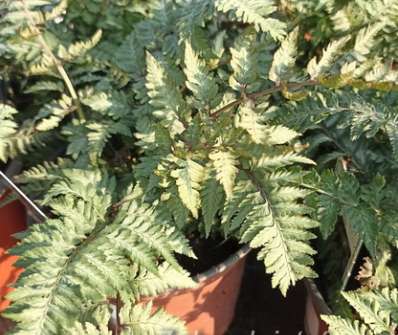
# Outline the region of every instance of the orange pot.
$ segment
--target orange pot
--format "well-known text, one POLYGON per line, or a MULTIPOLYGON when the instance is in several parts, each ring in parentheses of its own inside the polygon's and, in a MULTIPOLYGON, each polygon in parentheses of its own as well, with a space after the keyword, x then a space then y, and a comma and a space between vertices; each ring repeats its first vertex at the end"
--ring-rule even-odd
POLYGON ((237 252, 231 256, 224 262, 201 274, 193 279, 198 282, 198 286, 192 289, 173 290, 152 300, 154 308, 163 308, 172 315, 176 316, 185 322, 190 335, 223 335, 228 329, 234 316, 237 299, 239 294, 246 256, 250 250, 246 245, 237 252))
POLYGON ((319 317, 323 314, 331 314, 331 311, 327 305, 323 297, 319 291, 315 283, 311 280, 306 280, 305 285, 307 290, 307 294, 305 315, 304 324, 305 330, 307 335, 324 335, 328 334, 328 327, 326 323, 319 317))

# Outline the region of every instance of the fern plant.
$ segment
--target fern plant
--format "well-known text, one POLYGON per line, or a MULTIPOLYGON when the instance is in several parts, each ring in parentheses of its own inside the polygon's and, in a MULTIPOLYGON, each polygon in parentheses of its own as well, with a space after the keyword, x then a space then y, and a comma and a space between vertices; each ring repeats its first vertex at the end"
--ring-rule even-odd
MULTIPOLYGON (((105 12, 101 1, 17 0, 0 4, 0 62, 5 69, 1 77, 8 87, 5 101, 0 106, 0 158, 4 163, 15 157, 23 158, 28 168, 17 179, 27 192, 53 213, 50 219, 20 235, 22 242, 13 250, 25 270, 10 297, 13 302, 6 315, 17 322, 14 334, 108 334, 109 298, 123 302, 123 308, 117 303, 118 326, 124 334, 155 334, 167 327, 183 334, 182 324, 162 311, 152 312, 152 307, 139 304, 140 296, 155 295, 171 287, 186 287, 192 285, 189 275, 178 265, 173 252, 193 256, 186 239, 193 232, 207 239, 220 235, 252 246, 272 278, 272 285, 286 295, 288 288, 303 278, 315 278, 314 263, 316 232, 326 239, 335 231, 337 219, 343 215, 360 235, 374 261, 379 264, 385 251, 396 252, 396 179, 398 140, 396 107, 397 71, 389 56, 394 50, 394 4, 384 21, 377 14, 385 1, 367 5, 361 1, 324 1, 318 4, 306 0, 256 1, 214 0, 114 1, 105 12), (353 8, 367 13, 360 22, 343 21, 342 15, 353 8), (308 30, 311 23, 320 28, 316 34, 308 30), (344 163, 344 172, 335 166, 344 163)), ((332 328, 383 333, 395 319, 377 306, 365 316, 361 314, 361 293, 348 293, 344 295, 369 326, 329 317, 332 328)), ((390 262, 384 267, 393 273, 390 262)))

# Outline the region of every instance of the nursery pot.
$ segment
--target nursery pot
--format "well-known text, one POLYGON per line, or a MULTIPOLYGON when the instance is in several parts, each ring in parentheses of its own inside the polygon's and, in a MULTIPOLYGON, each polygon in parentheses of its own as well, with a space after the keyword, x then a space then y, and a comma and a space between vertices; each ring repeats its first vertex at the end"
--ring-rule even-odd
MULTIPOLYGON (((0 208, 0 313, 9 305, 9 301, 5 299, 5 295, 12 290, 9 286, 15 282, 22 270, 15 267, 14 264, 17 258, 18 257, 7 254, 7 250, 16 244, 17 240, 11 235, 26 229, 26 213, 24 205, 16 200, 0 208)), ((4 334, 10 323, 0 317, 0 334, 4 334)), ((4 199, 8 194, 7 190, 4 194, 0 195, 0 201, 4 199)))
POLYGON ((160 296, 150 299, 155 308, 163 308, 169 313, 179 318, 185 322, 190 335, 223 335, 228 329, 234 316, 235 308, 240 289, 241 283, 246 257, 250 250, 249 246, 244 246, 219 265, 215 266, 209 270, 194 277, 194 279, 198 284, 195 288, 172 290, 160 296))
POLYGON ((317 287, 314 281, 306 279, 305 284, 307 293, 304 323, 305 330, 307 335, 324 335, 328 334, 328 327, 326 323, 321 319, 321 314, 331 314, 331 311, 327 305, 323 297, 317 287))

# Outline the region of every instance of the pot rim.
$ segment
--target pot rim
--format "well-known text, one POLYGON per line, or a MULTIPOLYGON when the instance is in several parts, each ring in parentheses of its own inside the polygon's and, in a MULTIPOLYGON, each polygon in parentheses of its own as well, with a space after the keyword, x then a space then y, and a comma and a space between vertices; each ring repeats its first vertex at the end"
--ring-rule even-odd
POLYGON ((230 268, 247 255, 251 250, 249 245, 245 244, 238 250, 231 255, 225 260, 217 265, 213 266, 208 270, 204 272, 200 273, 196 275, 192 278, 196 283, 200 284, 206 281, 212 277, 214 277, 230 268))
POLYGON ((182 294, 189 291, 197 289, 202 286, 216 278, 219 274, 225 273, 232 269, 234 265, 247 256, 247 255, 252 249, 247 243, 238 250, 232 254, 225 260, 217 265, 213 266, 208 270, 204 272, 198 274, 192 277, 192 280, 197 284, 193 287, 181 288, 171 288, 159 294, 152 296, 144 296, 139 300, 143 303, 163 298, 167 296, 173 296, 178 294, 182 294))

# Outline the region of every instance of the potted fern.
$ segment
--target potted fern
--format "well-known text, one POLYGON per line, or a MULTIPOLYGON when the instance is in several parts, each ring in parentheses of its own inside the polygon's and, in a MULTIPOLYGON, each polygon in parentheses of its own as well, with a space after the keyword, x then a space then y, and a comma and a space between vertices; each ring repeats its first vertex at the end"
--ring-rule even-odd
MULTIPOLYGON (((244 233, 261 230, 261 212, 269 213, 270 208, 260 181, 268 170, 259 166, 258 173, 251 167, 265 152, 277 159, 281 155, 290 154, 287 164, 312 162, 293 152, 289 142, 299 134, 279 125, 266 125, 256 111, 256 90, 265 89, 257 98, 281 90, 265 82, 249 87, 251 81, 258 80, 256 60, 245 59, 248 49, 258 44, 258 53, 267 53, 267 44, 284 36, 285 24, 275 18, 267 18, 275 9, 272 5, 263 8, 264 16, 255 17, 257 32, 252 28, 232 30, 227 35, 213 28, 235 12, 237 21, 247 21, 239 6, 230 8, 227 2, 214 4, 198 3, 194 10, 202 13, 208 28, 200 33, 199 22, 191 27, 190 4, 167 3, 163 6, 131 8, 138 18, 135 29, 127 36, 106 26, 101 30, 85 29, 75 15, 81 3, 49 2, 18 1, 4 5, 3 26, 4 62, 7 66, 8 96, 0 114, 6 125, 1 137, 1 157, 5 161, 33 148, 36 155, 27 157, 25 167, 48 158, 66 157, 28 169, 18 180, 25 185, 25 191, 47 208, 50 218, 43 224, 32 226, 22 237, 24 241, 10 252, 21 257, 17 264, 25 269, 10 297, 12 304, 3 315, 17 321, 15 332, 45 332, 56 333, 65 328, 90 331, 94 327, 104 329, 109 319, 107 301, 116 308, 116 331, 153 332, 166 328, 182 330, 181 324, 161 311, 151 314, 151 305, 141 306, 142 296, 153 296, 172 287, 191 287, 193 283, 174 257, 174 252, 193 256, 184 234, 194 240, 199 236, 248 241, 255 237, 244 233), (202 34, 215 35, 215 43, 208 46, 208 55, 198 49, 202 34), (161 11, 179 20, 179 27, 173 27, 158 18, 161 11), (52 254, 52 248, 57 255, 50 260, 36 257, 41 253, 52 254), (108 53, 109 47, 121 41, 115 56, 108 53), (239 115, 231 123, 231 111, 239 106, 239 115), (233 59, 225 52, 224 41, 232 51, 233 59), (258 153, 253 161, 250 148, 258 153), (243 198, 252 198, 251 202, 241 203, 243 198), (170 42, 165 45, 162 38, 166 36, 170 42), (184 43, 176 43, 186 34, 184 43), (74 41, 88 36, 85 42, 74 41), (125 56, 135 52, 132 60, 125 56), (253 62, 247 74, 245 67, 253 62), (267 28, 267 20, 275 24, 267 28)), ((313 276, 307 260, 301 266, 299 256, 313 253, 309 246, 286 263, 283 248, 275 248, 258 237, 257 246, 263 245, 263 258, 276 264, 267 271, 274 274, 274 283, 285 293, 290 285, 306 275, 313 276)), ((297 212, 303 233, 298 242, 304 245, 314 235, 305 232, 316 224, 307 217, 300 215, 300 198, 305 195, 298 189, 270 180, 276 205, 284 199, 292 205, 292 211, 286 213, 286 222, 297 212)), ((223 333, 231 319, 230 314, 222 324, 208 332, 223 333)), ((276 217, 270 231, 278 238, 277 221, 276 217)), ((231 304, 231 313, 238 290, 233 288, 231 304)), ((241 264, 234 285, 239 288, 241 264)), ((243 248, 238 255, 246 255, 248 248, 243 248)))
MULTIPOLYGON (((383 102, 390 107, 397 74, 390 69, 381 75, 380 70, 386 68, 385 57, 378 58, 377 43, 390 43, 383 36, 384 25, 364 25, 356 35, 349 31, 334 40, 333 33, 314 38, 314 46, 304 39, 308 22, 324 23, 315 16, 326 8, 310 6, 300 15, 300 4, 251 1, 244 2, 228 0, 128 2, 113 3, 105 15, 97 1, 20 1, 2 4, 1 61, 5 65, 9 96, 0 110, 0 157, 4 162, 19 156, 27 169, 17 179, 27 193, 47 209, 49 219, 19 235, 23 241, 10 251, 19 257, 18 265, 25 269, 9 297, 13 302, 4 315, 16 321, 15 334, 55 334, 67 331, 73 334, 107 334, 111 318, 115 334, 155 334, 167 329, 185 333, 182 322, 154 306, 165 305, 170 296, 183 296, 187 291, 167 291, 175 288, 188 289, 196 284, 186 270, 194 253, 191 246, 204 240, 225 245, 231 240, 255 248, 275 286, 285 295, 289 287, 304 278, 315 278, 314 263, 316 227, 326 238, 338 229, 333 225, 340 213, 350 217, 350 224, 361 234, 366 247, 377 255, 376 239, 388 240, 386 231, 372 230, 358 218, 363 211, 379 213, 379 209, 367 195, 384 185, 376 171, 390 184, 393 174, 393 152, 396 127, 394 116, 368 131, 373 151, 360 150, 357 130, 369 127, 365 119, 355 118, 353 96, 369 106, 383 102), (327 172, 341 156, 349 163, 347 171, 327 172), (342 194, 357 200, 355 206, 333 201, 342 194), (356 171, 357 159, 374 175, 356 171), (327 40, 332 40, 318 58, 317 53, 327 40), (352 135, 342 134, 341 128, 351 128, 352 135), (20 155, 34 147, 35 155, 20 155), (152 298, 166 291, 171 295, 152 298), (329 190, 329 183, 338 188, 329 190)), ((230 310, 222 325, 191 326, 190 331, 200 330, 207 334, 223 334, 231 319, 238 289, 228 299, 230 310)), ((247 253, 249 247, 244 247, 212 274, 211 283, 222 279, 219 272, 232 263, 236 264, 234 287, 239 287, 243 263, 235 261, 247 253)), ((393 201, 392 192, 386 190, 385 197, 393 201)), ((392 218, 385 227, 395 227, 392 218)), ((184 320, 198 316, 191 312, 184 320)))

